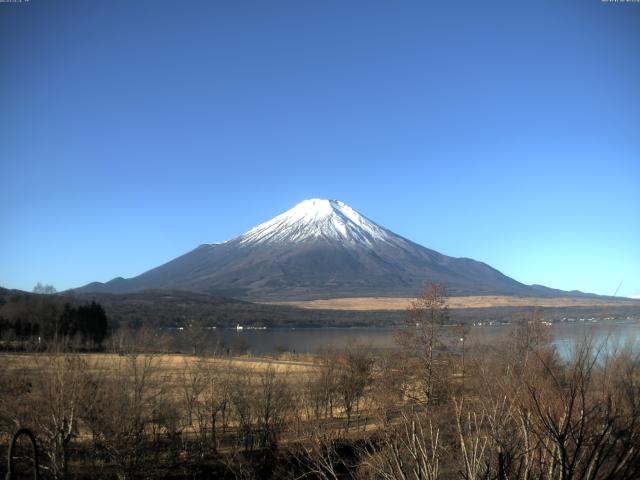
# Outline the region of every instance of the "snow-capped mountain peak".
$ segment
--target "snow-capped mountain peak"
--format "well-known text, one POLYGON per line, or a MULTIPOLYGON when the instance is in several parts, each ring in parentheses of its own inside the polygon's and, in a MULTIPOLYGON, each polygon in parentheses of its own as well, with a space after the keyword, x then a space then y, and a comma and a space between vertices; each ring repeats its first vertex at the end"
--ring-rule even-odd
POLYGON ((427 281, 446 284, 450 293, 469 295, 519 295, 545 292, 544 287, 532 288, 519 283, 487 265, 470 259, 449 257, 414 243, 373 222, 342 202, 334 200, 310 199, 239 236, 222 243, 202 245, 166 263, 130 279, 118 278, 106 283, 91 283, 80 290, 90 292, 124 293, 150 289, 186 290, 253 299, 305 299, 374 296, 415 296, 427 281))
POLYGON ((301 202, 289 210, 264 223, 260 224, 239 237, 240 244, 273 243, 297 243, 314 240, 320 240, 339 241, 348 245, 362 244, 371 245, 377 242, 389 242, 393 236, 390 232, 363 216, 346 204, 338 200, 310 199, 301 202))

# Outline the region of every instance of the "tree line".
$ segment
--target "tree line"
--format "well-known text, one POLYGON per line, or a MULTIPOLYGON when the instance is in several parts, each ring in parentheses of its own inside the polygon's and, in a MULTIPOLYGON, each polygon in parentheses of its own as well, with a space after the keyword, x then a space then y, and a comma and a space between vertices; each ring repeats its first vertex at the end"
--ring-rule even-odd
POLYGON ((50 296, 26 295, 14 295, 0 302, 0 340, 5 348, 15 347, 24 348, 26 343, 36 343, 40 344, 59 339, 84 345, 91 348, 100 348, 108 336, 110 329, 109 321, 103 308, 100 304, 93 301, 85 304, 73 304, 50 296))

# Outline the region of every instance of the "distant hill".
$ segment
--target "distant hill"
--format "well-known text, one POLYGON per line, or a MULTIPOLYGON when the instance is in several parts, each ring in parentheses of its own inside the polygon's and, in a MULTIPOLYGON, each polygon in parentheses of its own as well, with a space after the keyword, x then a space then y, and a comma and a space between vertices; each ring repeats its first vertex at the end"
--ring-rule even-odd
POLYGON ((106 283, 95 282, 79 288, 79 292, 124 293, 153 289, 175 289, 255 300, 292 300, 378 296, 416 297, 426 282, 437 282, 445 285, 450 295, 514 295, 538 297, 583 296, 582 292, 566 292, 537 285, 523 285, 484 263, 467 258, 450 257, 416 244, 376 224, 340 201, 313 199, 304 201, 286 212, 227 242, 203 245, 165 264, 132 278, 116 278, 106 283))

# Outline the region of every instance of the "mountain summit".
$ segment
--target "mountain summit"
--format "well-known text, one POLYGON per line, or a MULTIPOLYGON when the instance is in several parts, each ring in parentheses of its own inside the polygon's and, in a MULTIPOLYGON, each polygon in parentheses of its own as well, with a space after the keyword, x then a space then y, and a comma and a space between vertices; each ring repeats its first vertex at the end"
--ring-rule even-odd
POLYGON ((416 296, 427 281, 446 284, 450 295, 557 295, 556 291, 544 287, 523 285, 485 264, 471 259, 450 257, 416 244, 378 225, 342 202, 336 200, 310 199, 302 202, 285 212, 237 237, 222 243, 203 245, 163 265, 130 279, 117 278, 106 283, 94 282, 78 290, 85 292, 121 293, 151 289, 179 289, 233 296, 255 300, 273 300, 379 296, 416 296))
POLYGON ((298 244, 310 241, 323 240, 339 243, 346 246, 365 246, 369 247, 379 242, 392 242, 395 236, 390 232, 369 220, 347 205, 337 200, 309 199, 298 204, 289 210, 269 221, 255 227, 239 237, 240 244, 251 245, 282 243, 298 244))

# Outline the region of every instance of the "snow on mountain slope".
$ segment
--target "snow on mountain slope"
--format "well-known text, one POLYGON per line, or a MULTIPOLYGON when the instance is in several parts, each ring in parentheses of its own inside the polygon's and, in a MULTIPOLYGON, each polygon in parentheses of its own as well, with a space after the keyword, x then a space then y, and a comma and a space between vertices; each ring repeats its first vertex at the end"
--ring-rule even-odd
POLYGON ((348 246, 365 245, 369 246, 379 242, 396 243, 398 237, 366 218, 344 203, 336 200, 314 199, 309 199, 298 204, 291 209, 272 219, 255 227, 239 237, 240 244, 253 245, 264 243, 300 243, 311 240, 321 239, 341 242, 348 246))

